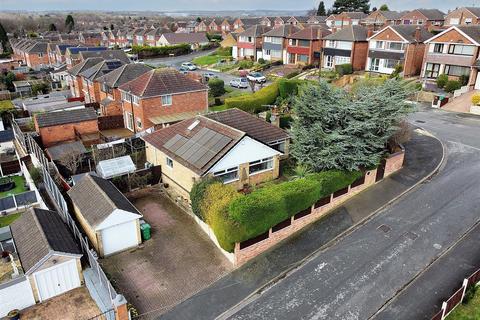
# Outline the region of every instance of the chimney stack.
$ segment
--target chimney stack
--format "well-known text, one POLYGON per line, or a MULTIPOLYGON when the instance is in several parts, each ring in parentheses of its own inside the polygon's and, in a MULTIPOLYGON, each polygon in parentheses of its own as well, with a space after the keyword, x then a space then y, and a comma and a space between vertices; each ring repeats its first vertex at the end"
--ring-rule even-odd
POLYGON ((373 26, 369 26, 367 29, 367 38, 371 38, 369 37, 373 36, 374 33, 373 26))
POLYGON ((421 40, 421 30, 420 26, 418 26, 415 31, 415 40, 418 42, 422 41, 421 40))

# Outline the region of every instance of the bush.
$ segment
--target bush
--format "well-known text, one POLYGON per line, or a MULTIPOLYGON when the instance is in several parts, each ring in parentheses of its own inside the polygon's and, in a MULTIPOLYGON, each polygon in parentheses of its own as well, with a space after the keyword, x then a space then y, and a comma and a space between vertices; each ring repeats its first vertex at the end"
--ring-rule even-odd
POLYGON ((191 48, 189 44, 179 44, 181 45, 167 46, 158 47, 142 46, 132 46, 132 53, 138 54, 139 58, 158 57, 167 56, 171 54, 178 55, 187 54, 191 52, 191 48))
POLYGON ((394 69, 394 70, 390 76, 390 78, 398 78, 403 71, 403 65, 401 64, 397 64, 394 69))
POLYGON ((41 171, 37 168, 33 166, 31 166, 30 170, 29 168, 29 173, 31 177, 35 184, 36 185, 43 181, 43 176, 42 171, 41 171))
POLYGON ((265 64, 266 62, 264 58, 259 58, 258 61, 259 64, 265 64))
POLYGON ((220 56, 226 56, 224 57, 232 56, 232 47, 221 47, 217 49, 216 54, 218 54, 220 56))
POLYGON ((239 69, 249 69, 253 67, 254 63, 253 61, 249 60, 242 60, 238 62, 238 65, 239 69))
POLYGON ((445 85, 444 90, 449 93, 453 93, 456 90, 460 89, 462 85, 461 84, 459 81, 455 80, 449 80, 445 85))
POLYGON ((442 74, 438 76, 436 81, 438 89, 439 88, 444 88, 446 84, 448 81, 448 75, 444 74, 442 74))
POLYGON ((201 209, 201 204, 208 186, 209 186, 220 181, 212 177, 208 177, 195 181, 190 192, 190 197, 191 205, 193 213, 203 221, 206 221, 205 216, 201 209))
POLYGON ((291 124, 293 121, 293 120, 292 116, 288 115, 285 115, 280 117, 280 128, 284 129, 288 129, 291 128, 291 124))
POLYGON ((225 105, 229 108, 236 108, 252 113, 258 113, 266 110, 265 105, 270 105, 274 103, 279 95, 279 87, 277 81, 268 86, 263 88, 251 95, 239 96, 225 99, 225 105))
POLYGON ((352 64, 339 64, 341 65, 336 65, 335 68, 336 71, 340 76, 352 74, 353 73, 353 69, 352 64))
POLYGON ((471 101, 473 105, 479 105, 480 103, 480 94, 474 94, 472 97, 471 101))
POLYGON ((476 285, 472 285, 466 290, 464 298, 462 302, 462 304, 467 304, 473 299, 475 295, 477 290, 477 286, 476 285))
POLYGON ((284 99, 292 95, 296 95, 298 92, 298 87, 305 83, 305 81, 303 80, 290 80, 282 79, 278 81, 279 93, 280 97, 284 99))
POLYGON ((307 177, 278 184, 270 184, 255 190, 251 193, 246 195, 239 194, 232 186, 215 183, 207 185, 203 193, 200 209, 202 215, 213 230, 221 246, 227 251, 233 251, 235 243, 247 240, 266 232, 272 227, 299 212, 310 207, 318 200, 334 192, 347 186, 361 176, 360 172, 328 171, 309 175, 307 177))
POLYGON ((467 85, 469 81, 469 75, 462 75, 459 77, 459 81, 463 87, 464 86, 467 85))
POLYGON ((215 78, 213 78, 209 80, 208 85, 210 89, 210 92, 213 97, 217 97, 223 95, 225 92, 225 85, 223 80, 215 78))

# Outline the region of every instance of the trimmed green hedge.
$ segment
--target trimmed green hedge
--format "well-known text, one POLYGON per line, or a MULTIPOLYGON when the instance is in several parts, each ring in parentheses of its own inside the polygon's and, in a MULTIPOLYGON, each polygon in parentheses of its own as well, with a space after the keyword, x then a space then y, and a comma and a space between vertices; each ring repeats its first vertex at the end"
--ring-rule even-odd
POLYGON ((191 46, 188 44, 178 44, 180 45, 166 46, 157 47, 147 46, 132 46, 132 52, 138 54, 139 58, 154 57, 163 57, 171 55, 169 54, 180 55, 187 54, 191 52, 191 46))
POLYGON ((202 201, 204 198, 207 187, 215 183, 219 183, 218 179, 211 177, 206 177, 206 178, 199 180, 194 183, 190 192, 190 197, 191 205, 193 213, 203 221, 206 221, 206 217, 202 214, 201 205, 202 201))
POLYGON ((279 94, 281 98, 287 98, 288 96, 295 95, 299 92, 298 91, 299 86, 300 86, 306 82, 305 80, 290 80, 282 79, 278 81, 279 90, 279 94))
POLYGON ((236 242, 242 242, 255 237, 267 231, 272 227, 299 212, 310 207, 318 200, 349 185, 361 176, 360 172, 327 171, 313 174, 305 178, 265 186, 245 195, 237 193, 232 186, 224 186, 219 183, 207 185, 201 207, 202 216, 206 217, 206 221, 212 228, 221 246, 227 251, 232 252, 236 242))
POLYGON ((336 71, 340 76, 352 74, 353 73, 353 69, 352 64, 346 63, 348 64, 344 64, 336 65, 335 68, 336 71))
POLYGON ((279 95, 279 87, 277 82, 275 82, 270 85, 259 90, 251 95, 239 96, 225 99, 225 105, 229 108, 236 108, 252 113, 258 113, 266 110, 265 105, 270 105, 274 103, 279 95))

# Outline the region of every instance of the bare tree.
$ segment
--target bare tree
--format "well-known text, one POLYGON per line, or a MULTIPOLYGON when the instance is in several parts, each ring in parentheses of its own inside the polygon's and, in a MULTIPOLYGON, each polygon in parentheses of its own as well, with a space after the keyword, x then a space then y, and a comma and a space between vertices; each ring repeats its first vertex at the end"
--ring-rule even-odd
POLYGON ((82 162, 84 158, 84 154, 77 152, 73 151, 68 153, 64 153, 59 160, 60 163, 66 168, 70 171, 71 175, 73 175, 76 173, 79 166, 82 162))

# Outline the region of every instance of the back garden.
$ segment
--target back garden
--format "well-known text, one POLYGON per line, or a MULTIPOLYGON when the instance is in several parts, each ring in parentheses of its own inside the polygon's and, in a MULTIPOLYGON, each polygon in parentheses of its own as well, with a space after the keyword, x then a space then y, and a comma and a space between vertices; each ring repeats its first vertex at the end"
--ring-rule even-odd
POLYGON ((381 81, 360 83, 350 92, 331 86, 325 82, 315 82, 297 80, 281 80, 250 95, 231 98, 225 101, 226 108, 237 108, 253 113, 265 112, 265 105, 276 103, 280 103, 290 110, 289 115, 292 119, 290 133, 292 140, 289 163, 291 173, 278 180, 247 188, 238 193, 235 188, 208 177, 196 182, 190 194, 192 212, 211 227, 222 249, 232 253, 236 243, 241 243, 265 233, 271 228, 284 222, 293 216, 311 207, 317 202, 333 193, 350 185, 363 176, 366 171, 377 167, 384 158, 398 149, 400 144, 408 138, 408 132, 404 120, 405 116, 414 109, 405 101, 414 89, 410 84, 399 80, 386 80, 381 81))

